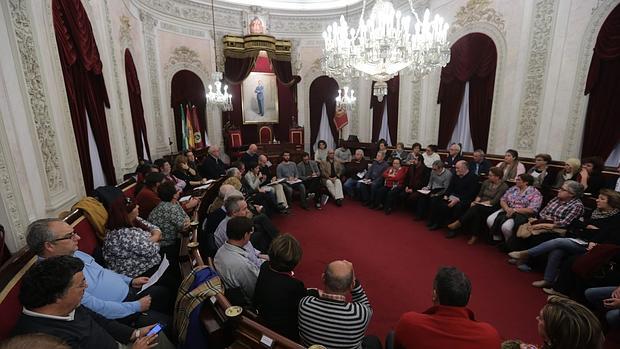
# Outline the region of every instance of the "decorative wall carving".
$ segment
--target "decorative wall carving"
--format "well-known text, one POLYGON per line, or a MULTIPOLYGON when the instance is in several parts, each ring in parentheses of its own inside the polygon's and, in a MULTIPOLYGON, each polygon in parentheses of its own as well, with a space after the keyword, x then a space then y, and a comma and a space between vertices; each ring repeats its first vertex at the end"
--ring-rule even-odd
POLYGON ((534 7, 534 18, 533 29, 530 44, 530 52, 524 85, 524 90, 522 96, 519 117, 516 143, 517 149, 526 151, 531 153, 535 151, 537 132, 539 128, 539 116, 543 99, 543 95, 545 82, 545 72, 548 64, 552 43, 552 36, 555 19, 556 0, 537 0, 534 7))
MULTIPOLYGON (((145 6, 166 15, 190 21, 198 22, 202 24, 212 24, 212 17, 210 5, 194 2, 187 0, 134 0, 145 6)), ((223 8, 217 8, 216 23, 216 27, 224 29, 240 29, 242 26, 242 16, 241 11, 237 11, 223 8)))
POLYGON ((201 30, 197 30, 189 28, 183 27, 168 23, 164 22, 162 22, 160 27, 164 30, 170 31, 188 36, 198 37, 201 38, 205 38, 206 36, 206 32, 201 30))
POLYGON ((465 6, 461 7, 455 16, 455 21, 451 25, 450 30, 452 33, 456 32, 473 23, 482 22, 486 22, 492 24, 504 35, 506 34, 505 29, 505 22, 502 14, 496 11, 491 5, 491 0, 469 0, 465 6))
POLYGON ((21 0, 9 0, 12 24, 14 29, 28 97, 40 150, 42 156, 45 173, 46 183, 50 193, 55 194, 62 193, 66 187, 60 163, 56 135, 53 122, 50 114, 42 79, 41 68, 37 59, 32 29, 26 5, 29 1, 21 0))
POLYGON ((169 71, 172 66, 183 65, 200 69, 204 74, 207 74, 207 70, 202 62, 199 57, 198 53, 186 46, 181 46, 174 49, 167 63, 164 68, 165 71, 169 71))
POLYGON ((620 0, 599 0, 592 9, 592 15, 589 23, 581 41, 581 48, 578 61, 576 75, 571 96, 571 107, 566 132, 568 136, 565 142, 562 154, 565 159, 571 157, 579 157, 581 152, 580 148, 585 120, 586 110, 588 98, 584 96, 585 85, 591 61, 593 51, 599 31, 610 12, 620 3, 620 0))
POLYGON ((412 101, 410 125, 409 139, 409 143, 420 142, 419 135, 419 126, 421 114, 420 110, 421 106, 422 84, 422 80, 414 80, 412 86, 412 101))
POLYGON ((121 47, 125 47, 128 48, 133 47, 133 40, 131 34, 131 20, 129 16, 121 15, 119 20, 120 24, 119 33, 119 40, 121 47))

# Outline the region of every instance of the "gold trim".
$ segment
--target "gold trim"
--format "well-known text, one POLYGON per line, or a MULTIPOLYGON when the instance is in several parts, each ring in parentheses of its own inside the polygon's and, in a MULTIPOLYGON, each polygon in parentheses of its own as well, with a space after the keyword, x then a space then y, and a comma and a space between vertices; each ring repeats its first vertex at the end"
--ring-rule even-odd
POLYGON ((27 262, 25 266, 20 269, 14 276, 6 286, 0 293, 0 303, 4 302, 5 299, 18 282, 37 260, 38 257, 35 255, 27 262))
POLYGON ((79 224, 79 223, 85 219, 85 217, 82 213, 82 215, 74 221, 71 225, 72 228, 73 226, 73 228, 79 224))
POLYGON ((135 183, 135 182, 131 184, 123 189, 122 191, 125 192, 131 188, 135 187, 137 183, 135 183))
POLYGON ((270 58, 275 58, 279 60, 291 60, 292 43, 288 40, 280 40, 276 39, 272 36, 261 34, 256 35, 249 35, 243 36, 225 35, 222 40, 224 49, 224 57, 239 58, 255 57, 260 51, 266 51, 270 58))

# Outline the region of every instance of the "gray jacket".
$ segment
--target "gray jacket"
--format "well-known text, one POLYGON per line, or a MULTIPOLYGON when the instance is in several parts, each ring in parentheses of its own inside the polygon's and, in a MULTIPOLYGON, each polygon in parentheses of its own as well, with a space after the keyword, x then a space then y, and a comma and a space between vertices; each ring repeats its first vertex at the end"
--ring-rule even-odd
MULTIPOLYGON (((297 169, 299 176, 300 179, 305 180, 311 177, 312 173, 308 173, 308 171, 306 171, 306 167, 302 160, 301 163, 300 161, 297 165, 297 169)), ((311 169, 311 171, 316 173, 320 176, 320 171, 316 161, 312 160, 309 160, 309 164, 311 169)))

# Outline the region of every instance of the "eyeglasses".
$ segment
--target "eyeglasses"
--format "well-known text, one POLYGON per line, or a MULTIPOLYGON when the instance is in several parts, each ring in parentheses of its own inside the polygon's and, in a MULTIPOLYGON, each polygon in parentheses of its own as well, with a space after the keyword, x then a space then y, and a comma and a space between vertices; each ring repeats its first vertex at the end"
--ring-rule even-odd
POLYGON ((71 232, 60 238, 54 239, 49 242, 55 242, 65 240, 73 239, 78 234, 75 232, 71 232))

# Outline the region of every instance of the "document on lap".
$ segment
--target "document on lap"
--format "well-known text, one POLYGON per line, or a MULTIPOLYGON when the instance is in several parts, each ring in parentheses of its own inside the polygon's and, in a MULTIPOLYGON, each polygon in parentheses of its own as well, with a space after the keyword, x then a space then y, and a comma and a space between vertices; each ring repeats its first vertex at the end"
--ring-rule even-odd
POLYGON ((303 181, 300 179, 295 179, 291 180, 287 180, 287 183, 292 185, 295 184, 300 183, 303 181))
POLYGON ((363 179, 359 181, 362 183, 365 184, 371 184, 372 180, 368 179, 363 179))
POLYGON ((491 207, 492 205, 488 203, 484 202, 475 202, 475 204, 484 206, 491 207))
POLYGON ((362 170, 364 171, 361 171, 357 173, 357 177, 361 179, 364 178, 365 174, 366 176, 367 171, 366 170, 362 170))
POLYGON ((431 190, 425 189, 427 190, 423 189, 421 189, 417 190, 417 191, 422 194, 427 195, 431 193, 431 190))
POLYGON ((157 282, 161 277, 169 266, 169 262, 165 254, 164 255, 160 265, 156 272, 151 276, 150 277, 148 282, 142 286, 142 287, 138 293, 138 294, 142 292, 157 282))
POLYGON ((181 203, 187 201, 191 199, 191 195, 189 195, 187 196, 182 197, 179 199, 179 203, 180 201, 181 203))
POLYGON ((285 181, 286 180, 285 178, 281 178, 281 179, 276 180, 269 183, 266 185, 273 185, 281 183, 285 181))

